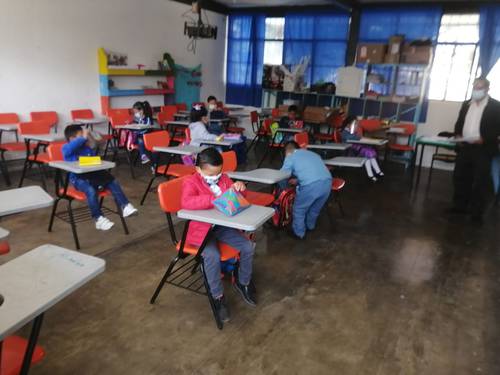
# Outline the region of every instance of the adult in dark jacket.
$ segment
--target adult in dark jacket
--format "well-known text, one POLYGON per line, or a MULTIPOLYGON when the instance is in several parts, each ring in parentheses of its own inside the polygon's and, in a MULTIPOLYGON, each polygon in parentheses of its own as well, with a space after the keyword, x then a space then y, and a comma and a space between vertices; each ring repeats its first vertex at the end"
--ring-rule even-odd
POLYGON ((455 127, 455 136, 464 138, 463 142, 459 143, 457 147, 457 158, 454 173, 454 187, 453 206, 450 210, 451 213, 470 213, 474 222, 481 222, 490 179, 491 158, 498 153, 498 138, 500 134, 500 103, 488 96, 489 86, 489 81, 483 78, 477 78, 474 83, 471 99, 464 102, 461 108, 455 127))

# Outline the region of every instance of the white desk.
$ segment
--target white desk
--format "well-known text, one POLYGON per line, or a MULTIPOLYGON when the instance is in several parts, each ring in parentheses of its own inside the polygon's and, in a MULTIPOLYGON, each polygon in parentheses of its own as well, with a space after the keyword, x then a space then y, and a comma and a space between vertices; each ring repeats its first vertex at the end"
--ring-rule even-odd
POLYGON ((18 128, 17 124, 0 124, 0 132, 5 131, 17 131, 18 129, 18 128))
POLYGON ((153 147, 153 151, 172 154, 182 155, 186 155, 190 156, 195 155, 201 152, 207 148, 208 147, 200 147, 188 145, 183 145, 185 146, 165 147, 153 147))
POLYGON ((227 175, 231 178, 237 180, 251 182, 273 185, 277 183, 287 179, 291 177, 291 173, 287 171, 284 171, 266 168, 261 168, 250 171, 246 171, 242 172, 237 171, 231 172, 227 172, 227 175))
POLYGON ((139 131, 153 129, 156 127, 152 125, 140 124, 126 124, 128 125, 124 125, 117 127, 120 129, 124 129, 134 131, 139 131))
POLYGON ((273 208, 261 206, 253 205, 245 210, 234 216, 227 216, 216 209, 206 210, 182 210, 178 211, 178 217, 182 219, 192 220, 225 227, 246 231, 255 231, 274 215, 275 212, 273 208))
POLYGON ((48 207, 53 204, 53 198, 39 186, 30 186, 26 187, 0 191, 0 216, 2 216, 48 207))
POLYGON ((10 233, 9 231, 5 229, 0 227, 0 240, 3 240, 8 237, 10 233))
POLYGON ((344 151, 352 146, 350 144, 342 143, 329 143, 327 144, 321 144, 307 145, 307 149, 326 150, 344 151))
POLYGON ((243 106, 239 105, 226 104, 225 103, 224 108, 226 108, 230 110, 236 111, 243 110, 244 108, 243 106))
POLYGON ((187 121, 169 121, 168 123, 167 121, 167 126, 173 126, 188 127, 190 123, 187 121))
POLYGON ((324 163, 329 166, 341 167, 345 167, 362 168, 365 163, 367 159, 362 157, 335 157, 335 158, 324 160, 324 163))
POLYGON ((113 162, 103 160, 100 165, 85 166, 81 166, 78 161, 71 162, 65 161, 59 161, 49 162, 48 166, 58 169, 77 174, 81 174, 103 170, 108 170, 113 168, 117 165, 113 162))
POLYGON ((200 144, 203 145, 203 144, 207 145, 220 146, 231 147, 237 144, 239 144, 243 142, 244 141, 240 138, 241 139, 226 139, 219 141, 214 141, 206 140, 200 141, 200 144))
POLYGON ((108 123, 109 121, 110 120, 106 117, 97 117, 99 118, 80 119, 75 119, 73 123, 83 125, 94 125, 104 123, 108 123))
POLYGON ((366 138, 364 137, 359 140, 349 140, 347 141, 348 143, 365 145, 372 146, 380 146, 385 145, 389 141, 386 139, 366 138))
POLYGON ((0 308, 0 341, 40 315, 67 296, 94 278, 105 270, 105 261, 98 258, 52 245, 43 245, 0 266, 0 294, 3 295, 4 301, 0 308))
POLYGON ((288 133, 293 134, 305 132, 307 131, 303 129, 289 128, 277 128, 276 131, 276 133, 280 132, 281 133, 288 133))
POLYGON ((228 122, 231 120, 228 118, 225 118, 221 119, 209 119, 209 122, 218 123, 223 123, 228 122))
POLYGON ((185 114, 177 113, 173 115, 175 117, 173 118, 184 119, 189 119, 190 115, 189 114, 185 114))
POLYGON ((59 134, 52 133, 48 134, 26 134, 21 136, 26 140, 31 141, 35 141, 48 143, 52 142, 61 141, 65 139, 63 134, 59 134))

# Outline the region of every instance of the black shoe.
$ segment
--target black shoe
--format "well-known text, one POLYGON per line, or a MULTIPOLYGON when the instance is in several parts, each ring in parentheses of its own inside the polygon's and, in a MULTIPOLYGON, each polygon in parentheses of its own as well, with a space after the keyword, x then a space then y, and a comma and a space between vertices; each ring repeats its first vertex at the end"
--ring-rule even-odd
POLYGON ((235 290, 239 292, 245 302, 249 305, 253 307, 257 306, 256 305, 255 288, 252 283, 246 286, 238 282, 240 281, 236 281, 233 285, 235 290))
POLYGON ((222 323, 226 323, 230 321, 230 315, 229 310, 226 304, 226 302, 224 296, 221 297, 217 299, 214 299, 214 301, 216 313, 219 319, 222 323))

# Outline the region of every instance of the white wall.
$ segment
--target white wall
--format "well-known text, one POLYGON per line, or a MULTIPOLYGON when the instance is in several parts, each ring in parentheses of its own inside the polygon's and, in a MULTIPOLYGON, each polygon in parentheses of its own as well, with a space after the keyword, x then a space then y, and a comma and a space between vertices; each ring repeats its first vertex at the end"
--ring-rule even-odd
MULTIPOLYGON (((17 112, 23 120, 28 120, 30 110, 54 110, 59 113, 61 127, 69 120, 69 110, 79 108, 90 108, 100 113, 100 101, 97 51, 99 47, 129 54, 129 65, 140 63, 155 69, 164 52, 168 51, 177 63, 186 66, 195 66, 202 63, 203 85, 201 92, 202 99, 211 94, 225 98, 224 67, 226 16, 208 12, 209 22, 219 27, 219 36, 217 40, 199 40, 196 55, 186 49, 189 40, 183 33, 184 20, 181 15, 190 8, 186 5, 166 0, 0 0, 0 34, 2 38, 0 57, 0 112, 17 112)), ((163 96, 147 97, 113 98, 111 104, 115 107, 131 106, 136 99, 149 100, 154 105, 162 104, 163 96)), ((148 84, 147 80, 139 78, 120 78, 121 89, 148 84)), ((154 78, 149 82, 155 82, 158 78, 154 78)))
MULTIPOLYGON (((430 100, 429 105, 426 122, 418 125, 417 136, 434 136, 443 131, 453 131, 460 107, 462 103, 458 102, 440 101, 430 100)), ((423 166, 430 166, 432 155, 434 152, 434 147, 426 147, 423 162, 423 166)), ((436 162, 434 167, 445 169, 452 169, 453 165, 451 164, 436 162)), ((440 149, 440 152, 445 150, 440 149)))

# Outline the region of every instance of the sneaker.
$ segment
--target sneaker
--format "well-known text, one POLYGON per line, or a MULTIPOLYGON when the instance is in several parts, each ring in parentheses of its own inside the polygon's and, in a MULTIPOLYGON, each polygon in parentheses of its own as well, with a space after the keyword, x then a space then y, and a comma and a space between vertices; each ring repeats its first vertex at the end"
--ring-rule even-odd
POLYGON ((114 223, 110 221, 110 220, 103 216, 101 216, 97 219, 96 224, 96 229, 106 231, 110 229, 114 226, 114 223))
POLYGON ((219 319, 222 323, 226 323, 230 321, 230 315, 229 310, 226 304, 226 302, 224 296, 219 297, 221 298, 215 299, 214 300, 216 313, 219 319))
POLYGON ((122 212, 122 216, 125 217, 125 218, 138 213, 138 211, 132 204, 128 203, 127 205, 123 207, 122 212))
POLYGON ((249 305, 255 308, 257 304, 256 299, 255 292, 255 288, 252 283, 246 286, 242 284, 238 281, 236 281, 233 285, 234 289, 239 292, 245 302, 249 305))
POLYGON ((141 158, 141 162, 143 165, 146 164, 150 163, 150 159, 145 155, 142 155, 141 158))

